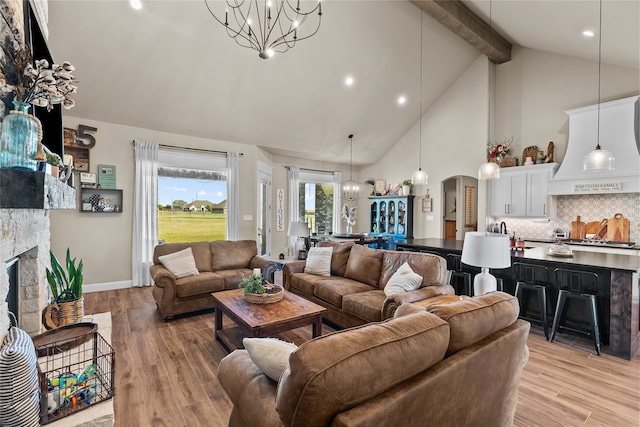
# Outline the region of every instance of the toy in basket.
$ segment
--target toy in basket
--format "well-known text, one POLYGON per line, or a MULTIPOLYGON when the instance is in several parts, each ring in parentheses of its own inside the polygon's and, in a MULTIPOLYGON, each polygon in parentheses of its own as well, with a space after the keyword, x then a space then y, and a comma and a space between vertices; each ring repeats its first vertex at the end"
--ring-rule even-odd
POLYGON ((250 276, 243 277, 239 285, 243 290, 244 298, 246 302, 257 304, 262 304, 273 303, 279 301, 283 298, 284 292, 282 287, 268 283, 264 279, 259 268, 255 268, 250 276))

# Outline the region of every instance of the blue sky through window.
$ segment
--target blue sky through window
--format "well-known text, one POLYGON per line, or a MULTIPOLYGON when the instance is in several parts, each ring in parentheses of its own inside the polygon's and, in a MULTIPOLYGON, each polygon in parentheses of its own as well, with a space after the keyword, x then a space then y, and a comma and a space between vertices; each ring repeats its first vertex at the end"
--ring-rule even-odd
POLYGON ((195 200, 207 200, 213 203, 219 203, 227 199, 227 185, 226 181, 219 181, 199 180, 187 178, 170 178, 158 176, 158 203, 163 206, 167 205, 171 205, 174 200, 183 200, 188 203, 190 203, 195 200))

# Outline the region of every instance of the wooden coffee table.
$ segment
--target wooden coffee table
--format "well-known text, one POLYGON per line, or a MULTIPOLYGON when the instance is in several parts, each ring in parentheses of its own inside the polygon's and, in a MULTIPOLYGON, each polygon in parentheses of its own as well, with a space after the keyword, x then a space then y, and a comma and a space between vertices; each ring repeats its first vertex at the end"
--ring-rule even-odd
POLYGON ((285 290, 283 299, 275 303, 263 304, 254 304, 245 302, 241 288, 225 291, 212 293, 215 306, 215 337, 225 345, 231 351, 238 348, 242 348, 241 336, 254 337, 269 337, 282 332, 308 325, 312 325, 312 336, 316 337, 322 335, 322 313, 327 309, 285 290), (224 314, 231 318, 238 328, 223 328, 222 319, 224 314), (241 334, 238 334, 236 329, 240 330, 241 334), (236 345, 239 339, 241 345, 236 345))

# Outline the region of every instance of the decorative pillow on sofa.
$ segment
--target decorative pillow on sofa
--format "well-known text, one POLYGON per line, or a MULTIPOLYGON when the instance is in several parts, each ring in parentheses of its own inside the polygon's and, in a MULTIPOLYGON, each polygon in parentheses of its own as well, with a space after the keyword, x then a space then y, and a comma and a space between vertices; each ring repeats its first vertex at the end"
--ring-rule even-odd
POLYGON ((40 409, 40 398, 38 385, 37 359, 34 345, 29 335, 17 327, 11 327, 0 349, 0 425, 5 426, 36 427, 40 425, 39 413, 40 409))
POLYGON ((390 296, 390 295, 402 293, 418 289, 421 285, 423 280, 422 276, 419 275, 413 271, 407 262, 403 263, 391 277, 384 288, 385 295, 390 296))
POLYGON ((299 348, 294 344, 273 338, 243 338, 243 344, 253 362, 263 373, 276 382, 278 381, 282 373, 287 367, 289 363, 289 355, 299 348))
POLYGON ((199 272, 196 266, 191 247, 189 247, 177 252, 158 257, 159 261, 177 278, 180 278, 197 275, 199 272))
POLYGON ((331 261, 333 250, 331 247, 313 247, 309 250, 304 271, 306 273, 323 276, 331 276, 331 261))

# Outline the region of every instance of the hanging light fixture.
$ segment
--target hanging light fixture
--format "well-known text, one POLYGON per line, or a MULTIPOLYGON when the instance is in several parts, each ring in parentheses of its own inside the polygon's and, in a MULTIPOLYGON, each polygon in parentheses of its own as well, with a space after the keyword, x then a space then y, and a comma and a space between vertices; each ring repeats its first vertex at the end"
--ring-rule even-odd
POLYGON ((420 98, 419 105, 420 110, 419 113, 419 169, 413 172, 412 176, 411 181, 413 185, 428 185, 428 176, 427 172, 422 170, 421 166, 422 160, 422 97, 423 81, 422 71, 423 52, 422 39, 422 17, 423 13, 420 9, 421 18, 420 23, 420 37, 421 35, 420 46, 421 51, 420 54, 420 98))
POLYGON ((342 183, 342 197, 344 200, 352 202, 360 198, 360 193, 361 185, 359 182, 352 180, 352 142, 353 134, 350 134, 348 137, 350 141, 350 176, 348 181, 342 183))
POLYGON ((601 57, 602 43, 602 0, 600 0, 599 21, 599 36, 598 59, 598 90, 597 113, 597 144, 594 150, 583 157, 583 171, 610 171, 614 169, 615 158, 612 152, 606 149, 602 149, 600 145, 600 124, 601 90, 601 73, 602 61, 601 57))
POLYGON ((205 4, 211 15, 221 24, 225 26, 228 35, 232 38, 241 46, 256 50, 262 59, 270 58, 275 52, 282 53, 295 46, 296 42, 306 39, 314 35, 319 29, 322 16, 321 0, 313 1, 302 1, 302 3, 314 3, 315 7, 306 12, 301 10, 301 0, 296 0, 294 5, 290 0, 226 0, 226 2, 214 1, 213 12, 209 0, 205 0, 205 4), (302 28, 305 21, 313 14, 317 14, 317 23, 315 27, 310 24, 302 28))
MULTIPOLYGON (((498 163, 486 162, 479 167, 478 172, 478 180, 492 180, 500 178, 500 167, 498 163)), ((489 106, 488 111, 489 120, 488 121, 488 136, 490 141, 491 135, 491 96, 489 96, 488 105, 489 106)), ((493 2, 489 1, 489 21, 490 29, 492 29, 492 3, 493 2)), ((491 86, 489 83, 489 87, 491 86)))

